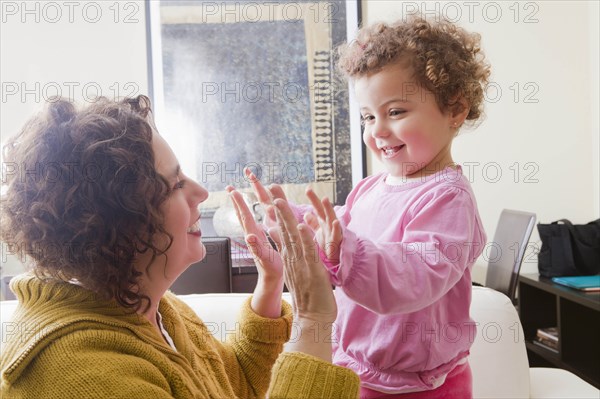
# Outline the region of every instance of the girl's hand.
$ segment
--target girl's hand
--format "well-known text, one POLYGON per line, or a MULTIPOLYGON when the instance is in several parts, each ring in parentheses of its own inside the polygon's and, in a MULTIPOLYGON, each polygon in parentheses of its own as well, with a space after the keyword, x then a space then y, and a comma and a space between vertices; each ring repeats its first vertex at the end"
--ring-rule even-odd
POLYGON ((274 198, 280 198, 287 200, 282 188, 278 185, 274 184, 270 186, 268 190, 264 187, 258 178, 247 167, 243 169, 246 177, 250 182, 259 202, 265 210, 265 221, 263 222, 267 228, 276 227, 277 223, 276 217, 272 202, 274 198))
POLYGON ((312 189, 307 188, 306 193, 313 207, 314 214, 310 213, 305 214, 304 220, 311 228, 314 232, 316 241, 324 252, 328 260, 333 264, 339 264, 340 250, 343 236, 341 227, 334 210, 333 206, 326 196, 321 200, 312 189))
POLYGON ((279 231, 271 230, 280 252, 283 260, 285 281, 291 296, 294 315, 294 323, 302 330, 299 339, 288 345, 288 350, 304 352, 331 362, 331 337, 337 313, 337 309, 328 273, 321 263, 310 227, 303 224, 299 224, 287 202, 277 198, 274 202, 279 227, 279 231))
POLYGON ((256 222, 242 195, 229 185, 227 189, 233 202, 236 213, 246 235, 245 239, 249 249, 254 257, 258 272, 258 279, 252 299, 251 305, 254 311, 260 316, 272 318, 278 318, 281 314, 281 296, 283 289, 283 264, 280 256, 272 247, 264 231, 256 222))

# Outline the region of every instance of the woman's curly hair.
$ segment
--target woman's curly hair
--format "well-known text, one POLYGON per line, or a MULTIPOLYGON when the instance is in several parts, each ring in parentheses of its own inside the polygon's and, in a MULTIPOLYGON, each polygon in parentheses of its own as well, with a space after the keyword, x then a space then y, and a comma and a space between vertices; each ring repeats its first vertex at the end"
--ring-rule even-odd
POLYGON ((10 140, 4 148, 5 171, 2 182, 8 186, 2 198, 0 213, 2 220, 0 239, 28 257, 36 274, 42 278, 75 279, 82 285, 106 298, 113 298, 126 308, 138 309, 150 299, 139 292, 138 279, 142 273, 134 267, 134 260, 138 254, 150 252, 152 259, 149 264, 168 249, 173 238, 163 228, 163 217, 159 208, 170 192, 167 180, 156 171, 152 141, 153 125, 149 98, 142 96, 117 102, 103 98, 79 111, 72 102, 61 99, 53 99, 42 112, 27 122, 22 131, 10 140))
POLYGON ((338 47, 338 69, 346 77, 352 79, 376 72, 390 63, 405 62, 411 67, 417 84, 433 93, 441 110, 462 111, 459 99, 465 99, 470 109, 466 120, 476 121, 483 114, 484 91, 489 79, 490 70, 480 46, 480 36, 475 33, 469 33, 446 20, 430 22, 423 18, 416 16, 391 24, 379 23, 359 30, 356 40, 338 47))

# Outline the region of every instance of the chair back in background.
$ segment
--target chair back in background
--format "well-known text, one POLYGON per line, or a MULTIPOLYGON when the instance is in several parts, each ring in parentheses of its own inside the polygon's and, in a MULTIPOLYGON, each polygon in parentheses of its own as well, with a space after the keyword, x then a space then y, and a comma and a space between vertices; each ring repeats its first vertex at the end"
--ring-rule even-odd
POLYGON ((231 268, 231 249, 230 239, 226 237, 203 237, 202 241, 206 249, 206 256, 202 260, 191 265, 178 278, 171 287, 171 291, 178 295, 189 294, 216 293, 229 293, 232 291, 231 268))
POLYGON ((488 265, 485 285, 490 288, 494 289, 503 293, 509 297, 515 304, 516 289, 518 277, 521 265, 528 242, 535 225, 536 215, 533 213, 504 209, 501 214, 499 220, 492 242, 487 244, 490 246, 488 265))

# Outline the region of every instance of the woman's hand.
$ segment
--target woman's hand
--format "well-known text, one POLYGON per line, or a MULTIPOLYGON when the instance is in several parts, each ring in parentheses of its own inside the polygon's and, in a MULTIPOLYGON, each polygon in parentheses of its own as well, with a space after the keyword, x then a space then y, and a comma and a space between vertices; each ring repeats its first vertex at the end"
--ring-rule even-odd
POLYGON ((334 210, 333 206, 327 197, 320 199, 312 189, 307 188, 306 193, 313 207, 313 213, 306 213, 304 219, 314 232, 316 240, 320 247, 325 253, 328 260, 333 264, 338 264, 339 260, 342 240, 343 236, 341 227, 334 210))
POLYGON ((310 228, 303 224, 299 224, 287 202, 281 199, 275 199, 276 215, 278 221, 279 231, 270 231, 278 245, 284 266, 283 272, 286 284, 291 295, 294 314, 294 322, 300 329, 300 334, 293 342, 288 343, 288 349, 307 353, 331 362, 331 337, 335 319, 337 315, 337 309, 328 273, 321 262, 318 253, 310 228))
POLYGON ((258 178, 247 167, 244 168, 244 172, 256 195, 260 204, 265 209, 265 219, 263 223, 267 228, 276 227, 277 223, 275 212, 272 202, 274 198, 280 198, 284 200, 287 200, 283 189, 278 185, 274 184, 270 186, 268 190, 264 187, 258 178))
POLYGON ((281 296, 283 289, 283 264, 280 256, 272 247, 262 227, 257 224, 252 213, 248 207, 242 195, 232 187, 228 185, 227 190, 233 202, 236 213, 246 235, 245 239, 249 249, 254 257, 258 272, 258 278, 251 304, 252 309, 259 315, 263 317, 276 318, 281 317, 281 296))

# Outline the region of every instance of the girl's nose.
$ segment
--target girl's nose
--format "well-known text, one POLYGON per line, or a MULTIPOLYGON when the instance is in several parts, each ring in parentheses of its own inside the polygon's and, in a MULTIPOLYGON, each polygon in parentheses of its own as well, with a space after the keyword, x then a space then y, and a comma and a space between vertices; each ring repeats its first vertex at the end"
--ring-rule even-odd
POLYGON ((390 136, 390 132, 387 126, 384 122, 385 121, 378 120, 373 124, 371 133, 374 138, 378 138, 390 136))

